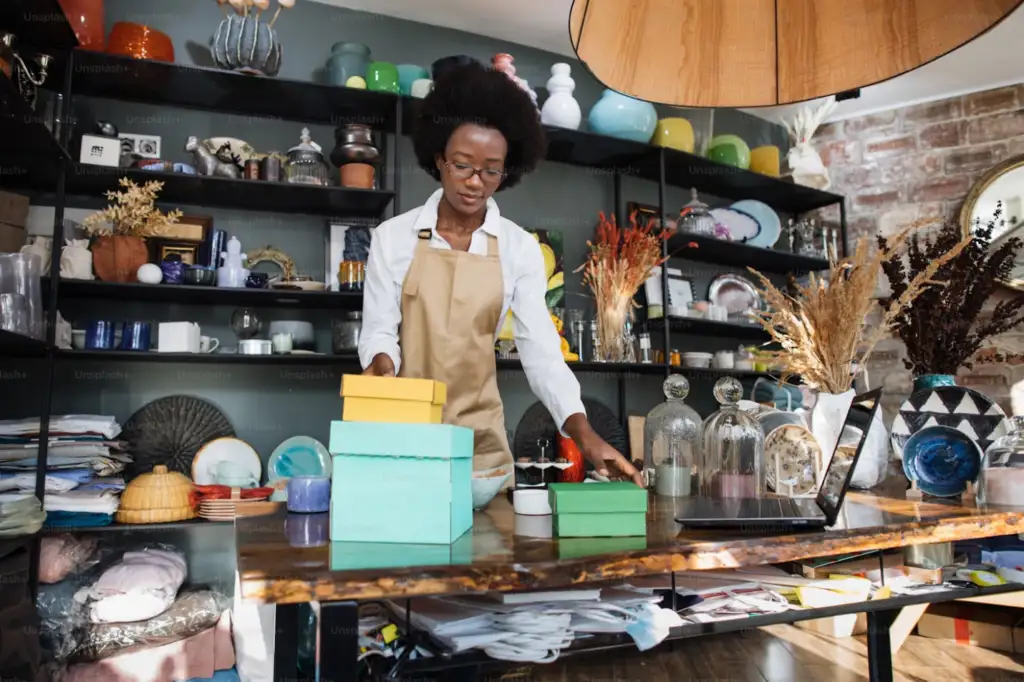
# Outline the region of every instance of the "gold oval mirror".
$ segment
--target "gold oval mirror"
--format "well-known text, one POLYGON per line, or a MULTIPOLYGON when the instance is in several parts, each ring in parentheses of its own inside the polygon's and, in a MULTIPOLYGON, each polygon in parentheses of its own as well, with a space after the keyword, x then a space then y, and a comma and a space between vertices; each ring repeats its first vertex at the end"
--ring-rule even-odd
MULTIPOLYGON (((1024 154, 1003 162, 989 170, 972 188, 964 202, 960 215, 961 228, 964 235, 970 234, 976 224, 987 225, 994 215, 997 205, 1002 205, 1002 215, 991 236, 991 247, 996 248, 1007 239, 1013 237, 1024 238, 1024 154)), ((1007 286, 1024 292, 1024 249, 1015 264, 1010 278, 1002 282, 1007 286)))

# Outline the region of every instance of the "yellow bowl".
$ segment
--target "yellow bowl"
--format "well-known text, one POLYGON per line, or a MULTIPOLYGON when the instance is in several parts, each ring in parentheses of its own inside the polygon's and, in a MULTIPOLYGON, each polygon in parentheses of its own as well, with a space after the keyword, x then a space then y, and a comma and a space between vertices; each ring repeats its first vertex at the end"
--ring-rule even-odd
POLYGON ((695 145, 694 131, 691 123, 686 118, 671 117, 659 120, 651 140, 652 144, 686 152, 693 153, 695 145))
POLYGON ((780 177, 780 151, 777 146, 769 145, 753 148, 750 153, 750 163, 749 170, 773 177, 780 177))

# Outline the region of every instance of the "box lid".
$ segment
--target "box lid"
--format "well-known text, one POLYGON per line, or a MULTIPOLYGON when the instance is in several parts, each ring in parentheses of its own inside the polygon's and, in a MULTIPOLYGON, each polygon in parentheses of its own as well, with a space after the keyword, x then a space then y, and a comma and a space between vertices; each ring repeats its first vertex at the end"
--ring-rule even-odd
POLYGON ((332 421, 329 448, 331 456, 370 456, 445 459, 471 458, 473 454, 473 429, 443 424, 405 424, 378 422, 356 422, 332 421))
POLYGON ((443 405, 447 397, 445 383, 424 379, 383 377, 345 374, 342 378, 341 396, 425 402, 443 405))
POLYGON ((646 490, 630 482, 607 482, 603 483, 556 483, 548 485, 550 505, 554 514, 567 513, 647 512, 648 495, 646 490))

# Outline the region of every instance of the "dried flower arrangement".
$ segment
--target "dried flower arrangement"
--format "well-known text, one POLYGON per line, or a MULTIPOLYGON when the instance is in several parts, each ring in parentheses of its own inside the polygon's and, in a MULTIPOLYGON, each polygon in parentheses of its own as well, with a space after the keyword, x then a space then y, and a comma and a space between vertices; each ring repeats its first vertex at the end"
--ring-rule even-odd
MULTIPOLYGON (((973 362, 1000 362, 1008 360, 1002 353, 979 354, 985 341, 1024 322, 1024 294, 999 302, 985 321, 978 321, 986 302, 1003 281, 1011 276, 1017 253, 1024 244, 1019 238, 1011 237, 992 248, 992 233, 1000 223, 1002 211, 1001 204, 986 226, 975 220, 972 240, 939 268, 934 276, 945 285, 931 288, 893 319, 893 329, 907 348, 906 367, 917 376, 925 374, 955 374, 960 367, 972 368, 973 362)), ((928 239, 916 235, 909 245, 907 263, 896 259, 882 266, 892 290, 892 297, 900 297, 919 273, 931 269, 933 261, 954 250, 963 240, 959 224, 947 221, 928 239)))
POLYGON ((175 224, 183 215, 179 209, 165 214, 154 207, 157 196, 163 187, 163 182, 151 181, 141 186, 136 185, 130 178, 120 178, 119 185, 124 191, 109 191, 104 194, 111 203, 107 208, 87 217, 83 222, 84 229, 91 236, 129 236, 145 238, 165 235, 169 226, 175 224))
POLYGON ((662 242, 668 235, 664 232, 654 233, 654 223, 639 226, 635 210, 630 217, 630 227, 618 228, 614 215, 609 219, 601 211, 594 242, 588 241, 589 255, 576 272, 583 271, 582 280, 591 290, 595 298, 601 352, 607 360, 622 361, 626 355, 623 345, 625 323, 633 319, 635 305, 632 299, 643 284, 651 275, 652 270, 667 260, 662 254, 662 242))
POLYGON ((754 313, 761 324, 781 350, 765 352, 773 364, 782 368, 784 380, 793 375, 800 375, 806 385, 826 393, 841 394, 852 387, 856 367, 862 367, 873 348, 897 318, 914 300, 935 283, 933 279, 940 268, 964 248, 966 241, 936 258, 912 278, 901 292, 883 304, 881 319, 873 330, 868 330, 864 322, 874 303, 875 288, 884 264, 898 258, 911 232, 924 224, 915 223, 889 238, 880 238, 878 249, 873 251, 870 239, 860 239, 851 259, 838 260, 832 255, 829 272, 824 276, 810 275, 808 284, 794 284, 795 294, 788 295, 773 285, 762 273, 750 268, 762 283, 761 295, 769 309, 754 313))

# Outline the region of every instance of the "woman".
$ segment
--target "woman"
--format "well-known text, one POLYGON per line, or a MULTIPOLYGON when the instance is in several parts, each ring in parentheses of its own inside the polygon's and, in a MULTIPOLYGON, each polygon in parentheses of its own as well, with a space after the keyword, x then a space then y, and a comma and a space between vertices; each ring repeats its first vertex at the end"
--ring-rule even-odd
POLYGON ((419 165, 442 185, 422 206, 386 221, 374 230, 365 277, 363 324, 358 353, 366 374, 434 379, 447 384, 448 399, 444 409, 444 422, 474 429, 474 468, 479 471, 513 462, 504 428, 504 413, 496 381, 495 339, 508 310, 512 311, 516 343, 529 384, 560 427, 602 475, 624 475, 643 485, 637 470, 598 435, 587 421, 578 382, 561 355, 560 340, 545 303, 546 278, 542 254, 534 237, 501 215, 491 195, 516 183, 543 158, 546 143, 535 105, 527 94, 502 73, 474 64, 448 70, 420 106, 414 133, 414 146, 419 165))

